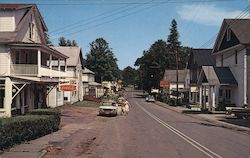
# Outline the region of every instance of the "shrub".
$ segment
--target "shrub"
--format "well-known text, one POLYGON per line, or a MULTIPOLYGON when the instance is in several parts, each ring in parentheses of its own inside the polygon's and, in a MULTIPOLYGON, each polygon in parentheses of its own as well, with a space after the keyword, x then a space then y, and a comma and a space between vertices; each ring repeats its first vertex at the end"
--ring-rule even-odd
POLYGON ((33 115, 29 114, 30 115, 11 117, 13 118, 8 118, 0 119, 1 120, 0 129, 0 150, 5 149, 14 145, 14 144, 18 144, 22 142, 32 140, 58 130, 59 129, 60 121, 60 113, 55 111, 45 110, 37 110, 33 112, 30 112, 34 114, 33 115))

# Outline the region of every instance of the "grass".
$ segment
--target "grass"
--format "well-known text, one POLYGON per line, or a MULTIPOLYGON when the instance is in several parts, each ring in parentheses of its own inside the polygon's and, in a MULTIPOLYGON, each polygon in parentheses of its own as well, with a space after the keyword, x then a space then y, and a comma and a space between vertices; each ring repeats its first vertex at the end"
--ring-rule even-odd
POLYGON ((84 100, 84 101, 74 103, 73 105, 75 106, 84 107, 89 107, 98 108, 100 104, 96 102, 92 101, 88 101, 84 100))

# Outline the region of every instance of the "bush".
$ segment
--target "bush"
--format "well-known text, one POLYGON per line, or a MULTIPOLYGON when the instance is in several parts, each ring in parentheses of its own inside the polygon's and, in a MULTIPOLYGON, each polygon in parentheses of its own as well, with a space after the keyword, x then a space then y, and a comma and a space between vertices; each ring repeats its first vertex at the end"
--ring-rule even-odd
POLYGON ((11 117, 13 118, 8 118, 0 119, 0 124, 1 122, 0 129, 0 150, 5 149, 14 145, 14 144, 18 144, 22 142, 32 140, 58 130, 59 129, 60 121, 60 113, 55 111, 47 110, 37 110, 33 112, 30 112, 34 115, 28 114, 30 115, 11 117))

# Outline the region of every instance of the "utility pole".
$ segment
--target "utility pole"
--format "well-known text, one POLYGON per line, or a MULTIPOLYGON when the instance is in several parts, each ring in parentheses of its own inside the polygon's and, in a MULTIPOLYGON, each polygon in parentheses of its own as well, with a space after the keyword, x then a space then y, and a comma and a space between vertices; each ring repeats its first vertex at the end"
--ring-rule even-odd
POLYGON ((178 59, 179 59, 177 47, 176 48, 175 52, 176 58, 176 84, 177 94, 176 105, 178 105, 179 101, 178 103, 179 98, 178 100, 179 93, 178 86, 178 64, 179 66, 178 61, 179 63, 178 59))

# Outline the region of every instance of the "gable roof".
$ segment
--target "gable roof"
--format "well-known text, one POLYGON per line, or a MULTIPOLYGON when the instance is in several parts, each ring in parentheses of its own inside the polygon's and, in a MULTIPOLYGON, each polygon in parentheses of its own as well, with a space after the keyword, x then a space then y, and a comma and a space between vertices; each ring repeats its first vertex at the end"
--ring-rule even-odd
MULTIPOLYGON (((166 80, 173 83, 176 83, 176 70, 165 70, 165 71, 164 75, 163 80, 166 80)), ((186 74, 187 76, 188 70, 186 69, 184 70, 178 70, 178 82, 185 82, 186 74)))
POLYGON ((19 31, 28 19, 28 16, 33 12, 36 25, 37 25, 37 29, 39 37, 41 38, 41 42, 42 44, 46 44, 44 34, 44 32, 48 31, 47 27, 39 11, 39 10, 35 4, 0 4, 0 10, 7 10, 11 11, 22 10, 26 10, 26 11, 20 21, 16 24, 15 31, 13 32, 0 32, 0 42, 2 43, 15 42, 22 42, 20 41, 19 41, 18 36, 19 31))
POLYGON ((237 85, 237 82, 229 67, 225 67, 207 66, 202 66, 202 70, 198 79, 198 84, 201 84, 204 78, 206 79, 210 86, 211 85, 237 85))
POLYGON ((77 47, 68 47, 64 46, 66 47, 51 47, 51 48, 56 50, 65 55, 69 57, 67 60, 67 66, 77 66, 79 59, 80 59, 82 66, 83 68, 84 64, 82 54, 81 48, 77 47))
POLYGON ((199 66, 207 66, 211 65, 211 66, 216 64, 216 61, 214 56, 212 56, 212 49, 192 49, 189 59, 187 68, 191 68, 190 67, 193 62, 193 64, 197 64, 199 66))
POLYGON ((216 40, 215 45, 214 43, 213 53, 218 51, 222 40, 224 36, 227 29, 228 28, 230 28, 237 38, 241 44, 245 45, 250 44, 250 19, 224 19, 222 23, 221 27, 216 40))

